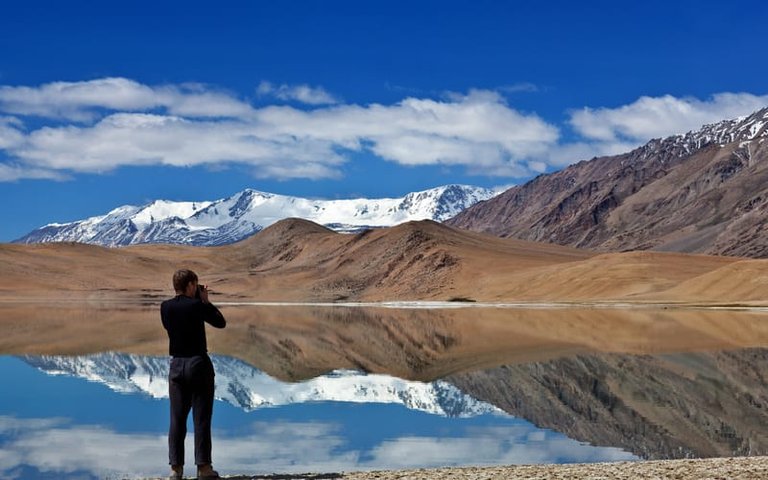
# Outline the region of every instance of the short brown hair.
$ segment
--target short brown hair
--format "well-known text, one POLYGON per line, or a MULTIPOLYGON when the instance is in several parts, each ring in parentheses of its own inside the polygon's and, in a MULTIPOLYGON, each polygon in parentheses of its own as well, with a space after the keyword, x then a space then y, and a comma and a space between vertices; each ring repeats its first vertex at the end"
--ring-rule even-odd
POLYGON ((182 269, 176 271, 173 276, 173 282, 174 290, 179 293, 183 293, 186 289, 188 284, 192 282, 197 282, 198 278, 197 274, 191 270, 186 269, 182 269))

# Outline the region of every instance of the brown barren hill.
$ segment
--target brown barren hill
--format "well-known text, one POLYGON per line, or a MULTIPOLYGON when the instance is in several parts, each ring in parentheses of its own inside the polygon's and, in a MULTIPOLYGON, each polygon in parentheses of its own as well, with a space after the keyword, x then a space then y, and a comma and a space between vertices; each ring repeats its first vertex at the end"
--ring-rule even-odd
POLYGON ((286 219, 241 242, 221 247, 154 245, 108 248, 78 244, 0 245, 0 300, 139 300, 150 303, 171 294, 170 277, 176 268, 193 268, 211 288, 215 301, 291 301, 304 302, 430 300, 470 300, 492 302, 549 302, 612 301, 716 303, 726 299, 730 302, 760 302, 762 298, 764 263, 743 263, 734 258, 658 252, 634 252, 603 254, 549 244, 519 240, 466 231, 430 221, 409 222, 394 227, 371 230, 356 234, 340 234, 303 219, 286 219))

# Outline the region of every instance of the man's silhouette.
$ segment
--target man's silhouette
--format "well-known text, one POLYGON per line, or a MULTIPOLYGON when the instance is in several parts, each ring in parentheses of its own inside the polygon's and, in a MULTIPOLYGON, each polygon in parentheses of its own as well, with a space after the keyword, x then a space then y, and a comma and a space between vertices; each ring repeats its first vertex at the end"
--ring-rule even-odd
POLYGON ((198 276, 192 270, 178 270, 173 277, 173 283, 176 294, 174 298, 164 301, 161 306, 161 319, 169 339, 169 352, 171 356, 169 374, 170 419, 169 438, 169 461, 172 471, 170 480, 181 480, 183 476, 184 454, 184 444, 188 414, 192 410, 193 414, 195 443, 195 458, 198 480, 211 480, 221 478, 212 467, 211 423, 214 395, 214 372, 213 365, 207 353, 205 322, 217 328, 224 328, 227 322, 220 311, 209 301, 207 287, 198 285, 198 276))

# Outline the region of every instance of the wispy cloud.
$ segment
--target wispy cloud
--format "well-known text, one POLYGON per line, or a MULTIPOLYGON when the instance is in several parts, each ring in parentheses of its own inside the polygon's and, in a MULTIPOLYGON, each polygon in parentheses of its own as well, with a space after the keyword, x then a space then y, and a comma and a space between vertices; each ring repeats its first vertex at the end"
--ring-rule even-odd
POLYGON ((504 93, 520 93, 518 92, 533 93, 538 92, 541 90, 539 86, 535 84, 528 82, 521 82, 502 86, 498 90, 504 93))
POLYGON ((88 81, 72 82, 53 82, 36 87, 20 86, 0 86, 0 111, 12 114, 87 122, 92 121, 102 116, 105 111, 142 112, 157 110, 173 115, 196 117, 240 117, 246 115, 252 110, 251 106, 224 92, 218 92, 204 85, 194 84, 170 85, 151 87, 126 78, 103 78, 88 81))
POLYGON ((310 105, 326 105, 339 103, 338 99, 321 87, 312 87, 306 84, 290 86, 285 84, 275 85, 267 81, 262 81, 257 88, 257 94, 261 96, 269 96, 277 98, 284 101, 295 101, 310 105))
POLYGON ((9 182, 24 179, 39 179, 58 180, 60 181, 69 179, 70 177, 63 173, 54 170, 29 167, 24 165, 0 163, 0 182, 9 182))

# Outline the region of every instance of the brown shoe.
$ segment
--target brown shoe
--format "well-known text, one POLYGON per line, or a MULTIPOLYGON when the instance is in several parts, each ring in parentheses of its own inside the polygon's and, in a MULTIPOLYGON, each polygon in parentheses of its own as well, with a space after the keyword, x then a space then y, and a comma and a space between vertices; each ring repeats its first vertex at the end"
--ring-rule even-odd
POLYGON ((217 471, 213 470, 210 465, 204 465, 206 466, 199 467, 197 473, 197 480, 217 480, 221 479, 217 471))
POLYGON ((171 473, 168 478, 168 480, 182 480, 183 478, 183 466, 177 466, 173 465, 175 466, 171 466, 171 473))

